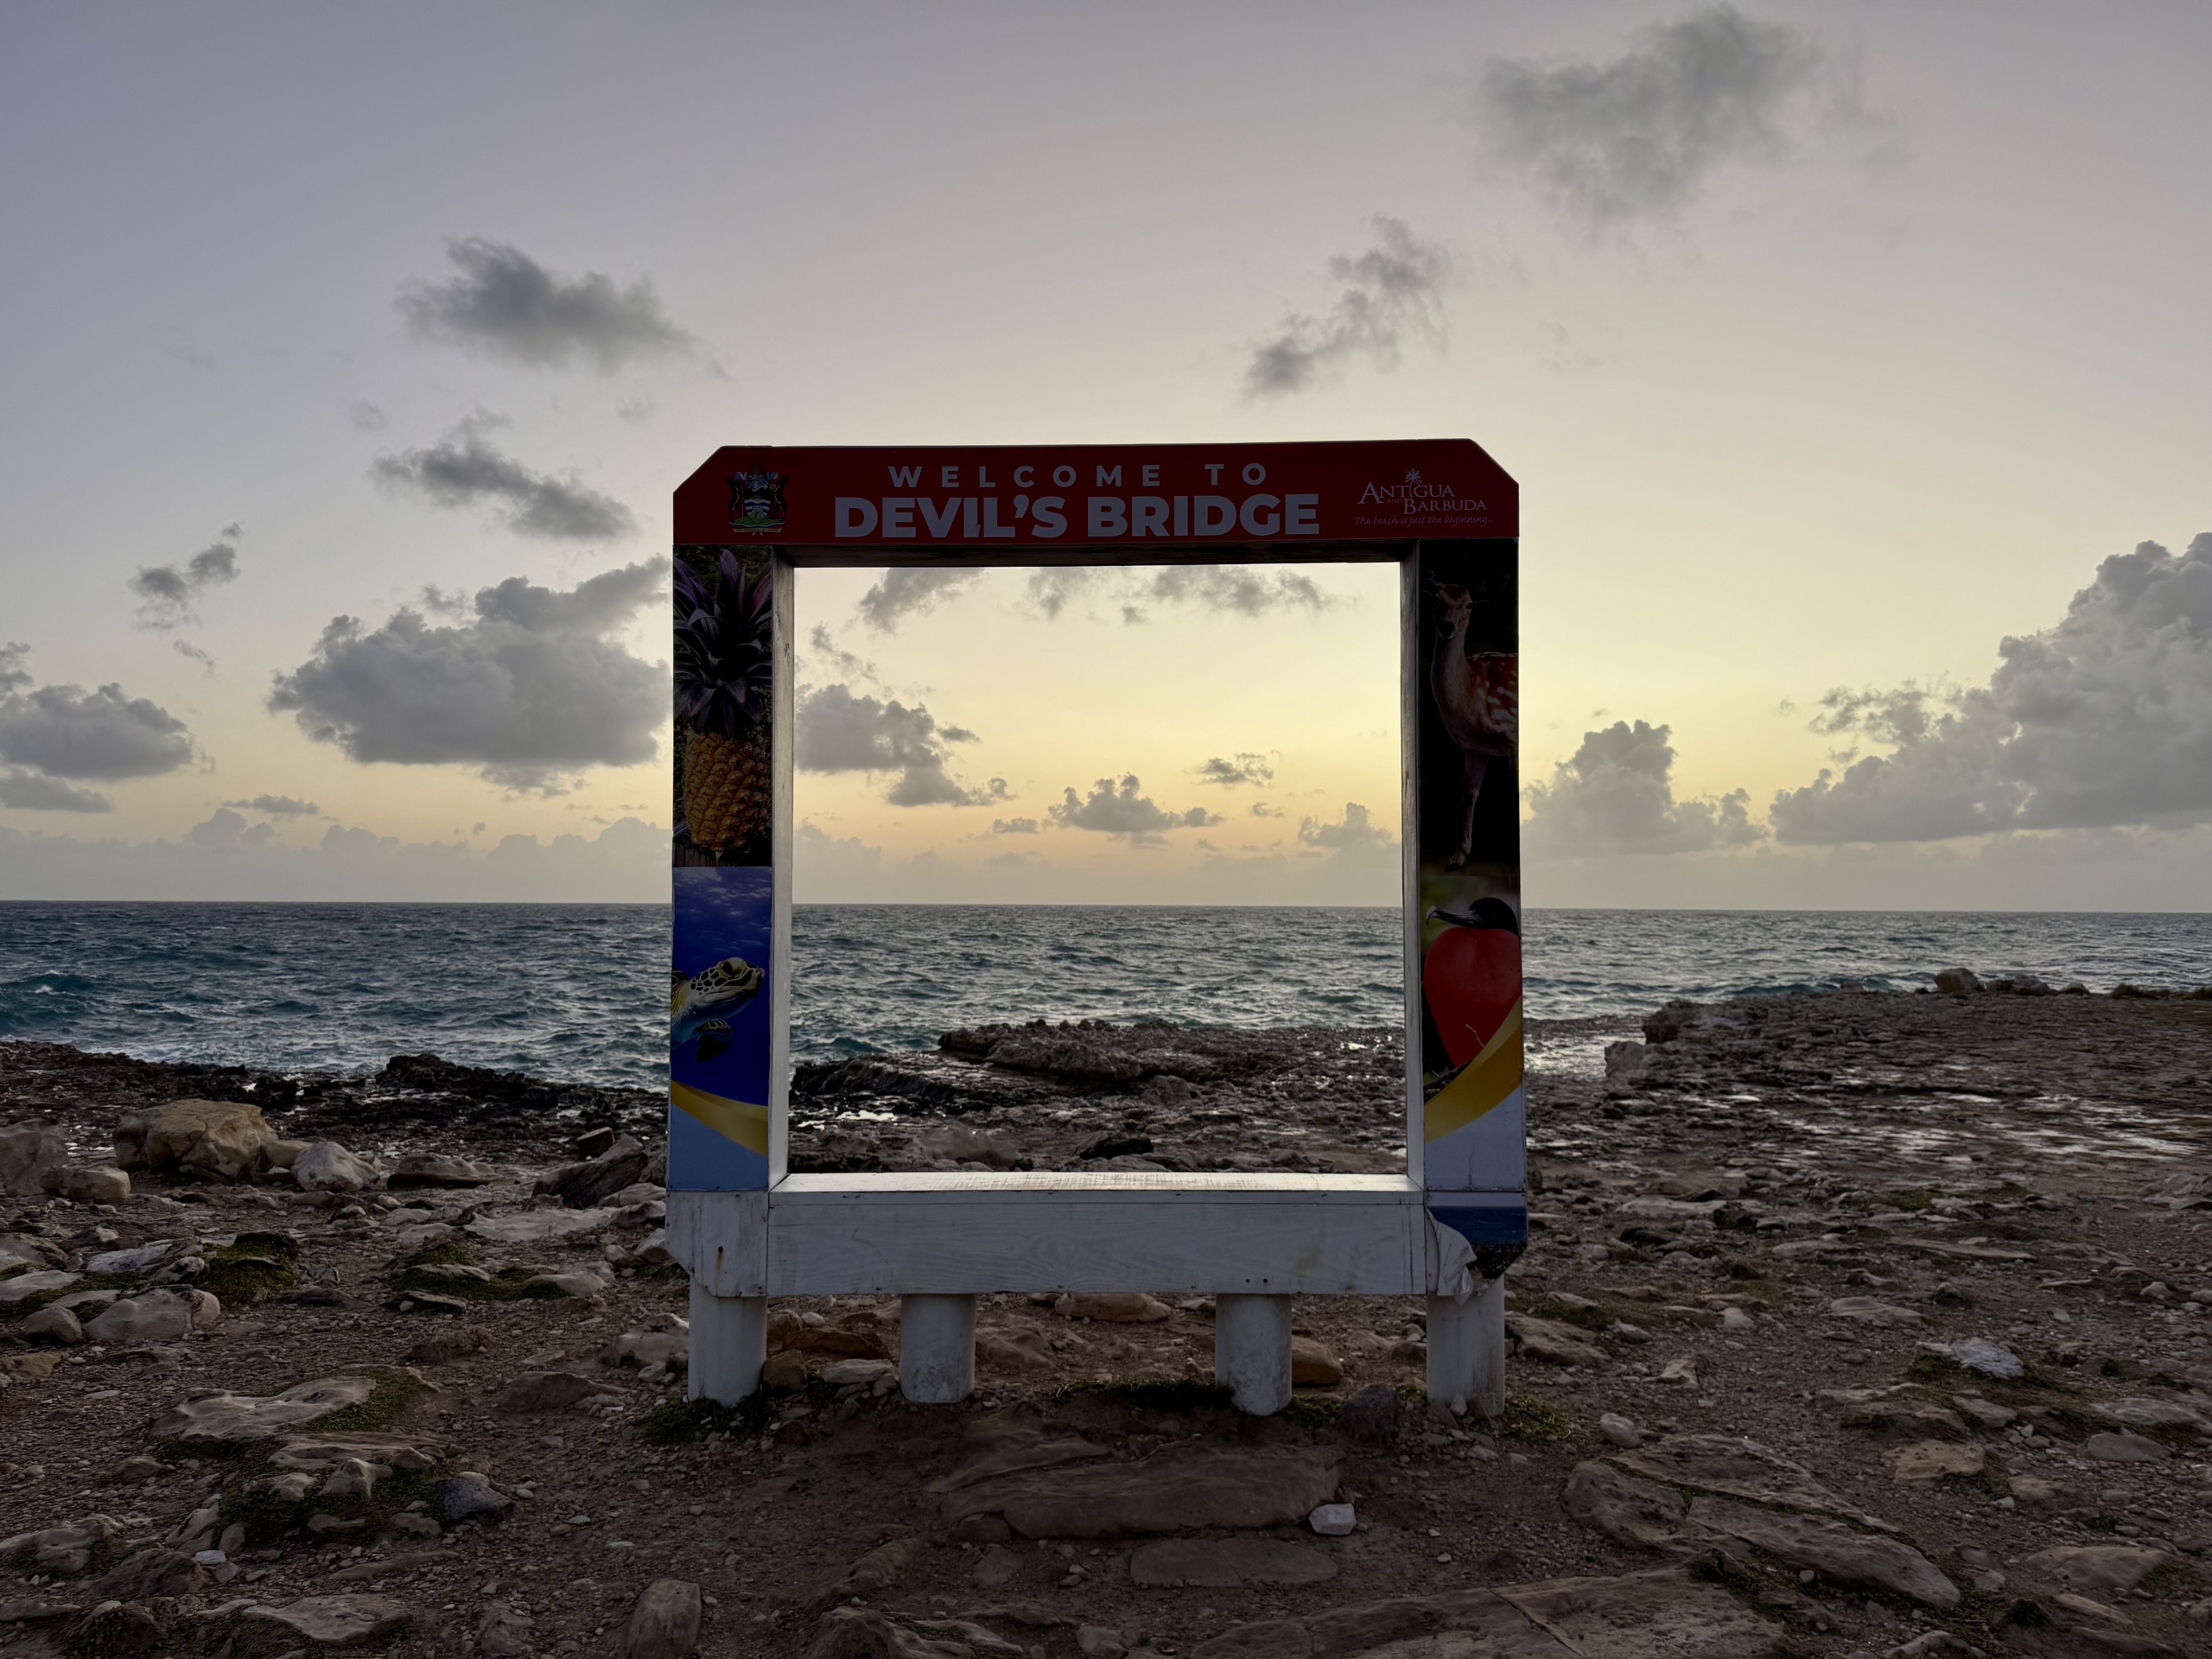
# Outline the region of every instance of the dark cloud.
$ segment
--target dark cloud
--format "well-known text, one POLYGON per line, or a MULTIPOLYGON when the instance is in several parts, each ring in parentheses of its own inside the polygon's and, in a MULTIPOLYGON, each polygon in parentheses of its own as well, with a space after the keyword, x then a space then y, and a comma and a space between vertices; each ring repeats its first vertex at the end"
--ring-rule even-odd
POLYGON ((2007 830, 2179 824, 2212 820, 2212 532, 2177 556, 2154 542, 2104 561, 2054 628, 2000 642, 1999 664, 1986 686, 1963 690, 1910 684, 1892 690, 1835 690, 1824 698, 1812 728, 1891 747, 1776 797, 1769 817, 1779 838, 1789 842, 1913 842, 2007 830))
POLYGON ((1141 793, 1140 779, 1132 772, 1116 781, 1104 777, 1096 780, 1088 798, 1079 798, 1074 787, 1065 788, 1063 802, 1047 806, 1046 816, 1061 828, 1085 830, 1142 842, 1160 842, 1165 830, 1187 827, 1207 827, 1224 822, 1220 817, 1200 806, 1180 811, 1166 810, 1141 793))
POLYGON ((957 726, 940 726, 926 707, 854 694, 847 685, 836 683, 804 695, 798 703, 797 764, 803 770, 830 773, 855 772, 898 774, 884 798, 893 804, 912 806, 933 804, 976 805, 1006 798, 1005 780, 993 778, 982 790, 962 785, 947 772, 948 744, 976 741, 976 734, 957 726))
POLYGON ((1039 820, 1033 817, 1019 817, 1009 819, 994 819, 991 832, 995 836, 1021 835, 1038 835, 1042 828, 1039 820))
POLYGON ((18 767, 0 771, 0 806, 21 810, 104 813, 113 810, 111 798, 93 790, 75 788, 60 779, 18 767))
POLYGON ((848 682, 861 681, 880 683, 874 664, 840 647, 825 626, 817 622, 810 631, 809 638, 810 664, 817 659, 825 662, 837 677, 848 682))
POLYGON ((1423 241, 1399 219, 1377 216, 1376 245, 1357 257, 1334 257, 1330 260, 1330 276, 1341 288, 1328 312, 1319 318, 1297 315, 1286 318, 1277 336, 1255 346, 1244 376, 1247 397, 1276 396, 1308 390, 1357 357, 1388 371, 1398 365, 1403 337, 1412 334, 1440 352, 1447 338, 1441 295, 1452 279, 1452 257, 1442 245, 1423 241))
POLYGON ((1739 788, 1715 799, 1676 800, 1670 772, 1677 753, 1670 745, 1670 727, 1637 721, 1586 732, 1574 755, 1555 766, 1551 782, 1529 788, 1526 833, 1530 848, 1542 855, 1568 856, 1595 853, 1683 853, 1744 846, 1760 841, 1765 833, 1748 817, 1748 793, 1739 788))
POLYGON ((447 251, 456 274, 442 281, 417 283, 403 292, 395 303, 415 337, 529 367, 561 367, 583 360, 608 373, 630 361, 686 349, 691 340, 669 320, 649 284, 641 281, 622 289, 607 276, 592 271, 574 278, 553 272, 513 245, 474 237, 448 241, 447 251))
MULTIPOLYGON (((113 682, 88 693, 73 685, 30 686, 31 676, 22 665, 27 647, 15 644, 0 646, 0 761, 54 778, 106 781, 158 775, 189 765, 194 755, 187 725, 149 700, 127 697, 113 682)), ((67 810, 102 810, 82 805, 67 810)))
POLYGON ((308 737, 336 745, 357 762, 474 765, 487 779, 514 788, 556 793, 569 778, 593 766, 632 766, 654 758, 654 730, 669 716, 666 668, 644 661, 611 638, 641 607, 665 596, 665 565, 656 560, 611 569, 563 593, 514 577, 474 595, 472 620, 435 626, 416 609, 404 607, 372 631, 349 615, 333 619, 307 662, 276 677, 269 708, 292 714, 308 737))
POLYGON ((220 538, 179 563, 141 568, 129 582, 130 589, 141 598, 141 626, 167 631, 194 620, 194 601, 207 588, 234 581, 238 573, 237 543, 242 533, 240 526, 235 524, 225 527, 220 538))
POLYGON ((857 601, 856 608, 862 620, 880 631, 894 631, 903 618, 925 613, 955 596, 959 589, 978 579, 982 573, 976 569, 900 567, 889 569, 857 601))
POLYGON ((633 517, 625 505, 575 480, 537 474, 497 449, 482 436, 483 419, 467 423, 440 444, 375 459, 370 475, 387 488, 417 493, 439 506, 459 507, 484 504, 499 506, 506 526, 519 534, 549 539, 601 541, 627 535, 634 527, 633 517))
POLYGON ((171 650, 177 654, 200 664, 206 673, 211 675, 215 671, 216 662, 210 653, 184 639, 171 639, 171 650))
POLYGON ((1476 113, 1496 152, 1572 219, 1594 230, 1643 217, 1669 218, 1697 198, 1713 175, 1735 160, 1776 160, 1791 153, 1794 118, 1834 79, 1819 44, 1795 28, 1745 17, 1729 5, 1718 5, 1647 31, 1641 45, 1607 62, 1493 60, 1482 76, 1476 113))
POLYGON ((238 808, 271 817, 284 817, 321 816, 321 809, 314 803, 283 795, 264 794, 250 798, 228 801, 223 804, 230 808, 238 808))
POLYGON ((1287 817, 1286 813, 1265 801, 1259 801, 1252 804, 1250 810, 1251 816, 1261 818, 1279 817, 1287 817))
POLYGON ((1287 610, 1326 611, 1342 602, 1301 570, 1244 564, 1171 565, 1151 570, 1090 567, 1050 567, 1033 571, 1027 583, 1027 596, 1032 607, 1046 620, 1057 620, 1072 607, 1093 616, 1104 607, 1116 610, 1125 625, 1142 624, 1156 606, 1255 617, 1287 610))
POLYGON ((1308 817, 1301 817, 1297 833, 1298 841, 1304 846, 1325 851, 1354 853, 1395 847, 1397 839, 1388 828, 1374 822, 1368 808, 1358 803, 1346 802, 1341 821, 1332 823, 1308 817))
POLYGON ((1275 773, 1266 755, 1241 751, 1230 760, 1217 756, 1209 758, 1197 771, 1202 782, 1229 787, 1253 785, 1264 785, 1273 781, 1275 773))

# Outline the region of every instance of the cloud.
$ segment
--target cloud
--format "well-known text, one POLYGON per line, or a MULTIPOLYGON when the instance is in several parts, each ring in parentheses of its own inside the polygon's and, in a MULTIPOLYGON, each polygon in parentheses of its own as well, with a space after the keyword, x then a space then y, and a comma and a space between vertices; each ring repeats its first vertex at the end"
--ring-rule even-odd
POLYGON ((981 570, 903 567, 888 569, 857 601, 856 608, 862 620, 876 629, 891 632, 905 617, 925 613, 956 596, 960 588, 982 576, 981 570))
POLYGON ((1228 787, 1252 785, 1264 785, 1273 781, 1275 773, 1266 755, 1240 751, 1232 760, 1211 756, 1197 770, 1201 782, 1228 787))
POLYGON ((1296 314, 1286 318, 1277 336, 1255 346, 1244 376, 1247 397, 1276 396, 1306 391, 1359 357, 1386 371, 1397 366, 1402 337, 1411 333, 1441 352, 1447 333, 1440 296, 1452 278, 1452 257, 1440 244, 1422 241, 1400 219, 1376 217, 1376 244, 1357 257, 1332 257, 1329 274, 1342 288, 1326 315, 1318 318, 1296 314))
POLYGON ((1095 617, 1100 606, 1117 609, 1124 624, 1139 625, 1149 619, 1148 607, 1157 605, 1255 618, 1286 610, 1327 611, 1344 602, 1300 570, 1244 564, 1167 566, 1150 571, 1095 567, 1049 567, 1033 571, 1027 583, 1027 599, 1035 612, 1050 621, 1075 607, 1095 617))
POLYGON ((824 659, 836 675, 849 683, 855 681, 880 683, 875 664, 840 647, 825 626, 817 622, 810 631, 808 642, 810 654, 809 667, 814 666, 814 658, 824 659))
POLYGON ((1265 801, 1258 801, 1252 804, 1250 810, 1251 816, 1261 818, 1284 817, 1286 813, 1265 801))
POLYGON ((1019 835, 1032 836, 1040 833, 1040 822, 1034 817, 1020 817, 1009 819, 994 819, 990 832, 995 836, 1019 835))
POLYGON ((96 791, 75 788, 60 779, 20 767, 0 771, 0 805, 19 810, 100 813, 113 810, 111 800, 96 791))
POLYGON ((238 808, 272 817, 283 817, 321 816, 321 809, 314 803, 283 795, 263 794, 251 798, 228 801, 223 804, 227 808, 238 808))
MULTIPOLYGON (((27 690, 32 677, 21 666, 27 647, 16 644, 0 646, 0 760, 54 778, 107 781, 159 775, 190 764, 194 755, 187 725, 149 700, 127 697, 118 683, 109 683, 89 693, 74 685, 49 685, 27 690)), ((100 810, 81 805, 64 810, 100 810)))
POLYGON ((1386 849, 1396 846, 1396 838, 1388 828, 1374 822, 1368 808, 1358 803, 1346 802, 1341 821, 1333 824, 1309 817, 1301 817, 1297 833, 1298 841, 1304 846, 1327 851, 1351 853, 1386 849))
POLYGON ((1739 788, 1715 799, 1676 800, 1670 779, 1676 751, 1669 745, 1670 728, 1638 720, 1586 732, 1575 754, 1556 766, 1550 784, 1533 785, 1528 791, 1527 840, 1540 855, 1568 856, 1594 853, 1684 853, 1747 846, 1764 839, 1764 831, 1748 818, 1748 793, 1739 788))
POLYGON ((1097 779, 1088 798, 1079 798, 1074 787, 1065 788, 1062 803, 1047 805, 1046 817, 1062 828, 1090 830, 1141 842, 1158 842, 1166 830, 1186 827, 1208 827, 1224 822, 1220 816, 1199 806, 1179 812, 1164 809, 1141 792, 1140 779, 1132 772, 1116 781, 1106 778, 1097 779))
POLYGON ((976 805, 1007 798, 1006 780, 994 778, 983 789, 972 789, 954 779, 946 770, 949 744, 976 741, 976 734, 957 726, 940 726, 926 707, 855 694, 842 682, 804 694, 798 704, 797 763, 801 770, 830 773, 854 772, 899 773, 884 798, 893 804, 912 806, 934 804, 976 805))
POLYGON ((348 409, 348 420, 358 430, 371 431, 383 429, 387 421, 385 411, 372 401, 363 399, 355 401, 348 409))
POLYGON ((643 606, 664 597, 664 563, 653 560, 608 570, 562 593, 515 577, 474 595, 473 620, 434 626, 415 608, 404 607, 372 631, 349 615, 333 619, 306 663, 276 677, 268 707, 292 714, 310 739, 336 745, 357 762, 474 765, 486 779, 514 789, 557 792, 569 777, 592 766, 628 766, 653 759, 655 730, 669 714, 666 669, 642 660, 609 637, 643 606))
POLYGON ((1779 839, 1799 843, 1912 842, 1994 832, 2198 823, 2212 819, 2212 533, 2205 533, 2178 557, 2154 542, 2105 560, 2055 627, 1999 643, 1999 664, 1986 686, 1967 689, 1919 686, 1828 693, 1812 728, 1891 747, 1777 795, 1769 816, 1779 839))
POLYGON ((141 598, 141 626, 165 631, 195 620, 193 603, 204 589, 233 581, 237 575, 237 542, 242 533, 239 524, 226 526, 221 537, 180 564, 141 567, 127 585, 141 598))
POLYGON ((213 675, 216 666, 215 660, 210 653, 184 639, 171 639, 171 648, 174 652, 201 665, 206 674, 213 675))
POLYGON ((606 540, 626 535, 635 527, 633 517, 625 505, 575 480, 537 474, 497 449, 481 436, 482 419, 466 423, 454 434, 435 446, 376 458, 370 475, 390 490, 416 493, 440 507, 463 507, 480 503, 502 505, 505 525, 518 533, 546 539, 606 540))
POLYGON ((447 253, 457 274, 443 281, 416 283, 401 293, 395 304, 414 337, 528 367, 562 367, 588 360, 605 374, 634 360, 688 349, 691 338, 669 320, 649 284, 640 281, 624 289, 597 271, 572 278, 555 273, 512 245, 474 237, 447 241, 447 253))
POLYGON ((1492 60, 1481 78, 1476 113, 1493 149, 1568 217, 1593 231, 1641 218, 1669 219, 1698 198, 1713 176, 1734 161, 1777 161, 1794 149, 1789 130, 1801 107, 1834 77, 1817 41, 1788 25, 1751 19, 1724 3, 1646 31, 1641 45, 1607 63, 1492 60))
POLYGON ((455 842, 410 842, 336 823, 305 847, 287 844, 268 823, 253 824, 226 807, 175 839, 135 842, 18 831, 0 824, 0 898, 391 900, 668 903, 669 896, 667 829, 627 817, 605 827, 595 837, 509 836, 483 853, 455 842))

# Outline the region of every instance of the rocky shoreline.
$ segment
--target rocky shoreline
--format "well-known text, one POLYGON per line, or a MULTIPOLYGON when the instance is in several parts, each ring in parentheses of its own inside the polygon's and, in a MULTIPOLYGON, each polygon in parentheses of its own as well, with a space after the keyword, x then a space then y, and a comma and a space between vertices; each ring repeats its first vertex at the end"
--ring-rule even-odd
MULTIPOLYGON (((1211 1389, 1211 1304, 1142 1296, 984 1299, 976 1398, 957 1408, 907 1407, 896 1395, 897 1301, 852 1297, 777 1304, 767 1391, 737 1414, 683 1406, 683 1281, 661 1241, 658 1094, 569 1087, 402 1056, 373 1077, 287 1077, 0 1042, 0 1650, 266 1655, 372 1646, 398 1653, 849 1656, 1673 1655, 2192 1654, 2212 1637, 2212 1001, 1982 988, 1955 977, 1952 995, 1828 993, 1670 1005, 1640 1021, 1537 1024, 1530 1031, 1531 1251, 1508 1275, 1513 1402, 1503 1421, 1462 1421, 1424 1403, 1419 1300, 1310 1298, 1298 1306, 1300 1401, 1275 1420, 1242 1420, 1211 1389)), ((1014 1025, 949 1033, 938 1052, 800 1068, 792 1078, 795 1166, 1388 1169, 1400 1155, 1402 1054, 1396 1031, 1014 1025)))

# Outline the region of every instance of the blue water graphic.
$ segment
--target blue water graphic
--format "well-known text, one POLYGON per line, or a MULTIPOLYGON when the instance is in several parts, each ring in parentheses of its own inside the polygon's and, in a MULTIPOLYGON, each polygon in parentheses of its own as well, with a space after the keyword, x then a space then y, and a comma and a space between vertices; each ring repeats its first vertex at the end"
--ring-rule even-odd
MULTIPOLYGON (((374 1071, 392 1053, 417 1052, 561 1080, 658 1088, 665 1084, 670 912, 663 906, 0 903, 0 1036, 66 1042, 152 1058, 240 1063, 276 1070, 374 1071)), ((801 1059, 933 1046, 939 1031, 996 1020, 1163 1018, 1214 1024, 1397 1024, 1403 1016, 1399 913, 1396 909, 810 906, 795 912, 792 1054, 801 1059)), ((1668 998, 1815 988, 1853 978, 1877 988, 1910 989, 1953 963, 1985 975, 2032 972, 2052 982, 2191 988, 2212 982, 2212 918, 2206 915, 1601 911, 1532 911, 1525 920, 1529 1009, 1535 1020, 1639 1014, 1668 998)))

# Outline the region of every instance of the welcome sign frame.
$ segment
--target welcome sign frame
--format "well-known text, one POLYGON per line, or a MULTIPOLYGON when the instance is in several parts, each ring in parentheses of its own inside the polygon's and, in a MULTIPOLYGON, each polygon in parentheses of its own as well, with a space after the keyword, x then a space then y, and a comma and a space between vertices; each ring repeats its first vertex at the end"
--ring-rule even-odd
POLYGON ((733 1404, 759 1387, 771 1296, 873 1294, 901 1296, 900 1385, 910 1400, 949 1402, 973 1390, 976 1297, 987 1292, 1147 1291, 1216 1297, 1216 1369, 1246 1411, 1271 1413, 1290 1399, 1291 1299, 1299 1294, 1427 1294, 1430 1396, 1497 1414, 1504 1401, 1502 1271, 1527 1244, 1517 808, 1517 486, 1482 449, 1465 439, 1282 444, 721 448, 675 493, 677 759, 668 1240, 690 1276, 690 1395, 733 1404), (1384 562, 1401 570, 1401 798, 1406 988, 1406 1172, 1402 1176, 1147 1172, 791 1173, 787 1171, 794 718, 794 573, 806 567, 1158 565, 1236 563, 1384 562))

